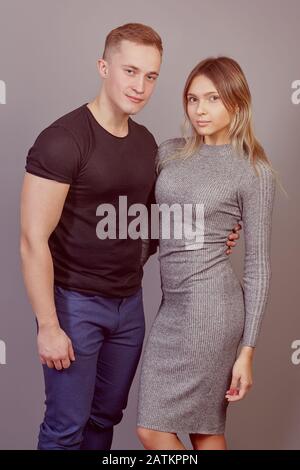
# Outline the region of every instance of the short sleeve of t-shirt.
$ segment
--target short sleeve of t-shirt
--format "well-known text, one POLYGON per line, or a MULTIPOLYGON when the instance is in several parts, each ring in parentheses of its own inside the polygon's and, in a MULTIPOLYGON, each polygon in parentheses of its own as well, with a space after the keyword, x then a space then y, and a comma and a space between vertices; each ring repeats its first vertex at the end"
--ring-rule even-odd
POLYGON ((49 126, 40 133, 34 144, 30 149, 26 158, 26 163, 25 167, 26 171, 35 175, 60 182, 71 184, 74 180, 80 169, 80 158, 81 156, 80 149, 72 133, 67 129, 61 126, 49 126))

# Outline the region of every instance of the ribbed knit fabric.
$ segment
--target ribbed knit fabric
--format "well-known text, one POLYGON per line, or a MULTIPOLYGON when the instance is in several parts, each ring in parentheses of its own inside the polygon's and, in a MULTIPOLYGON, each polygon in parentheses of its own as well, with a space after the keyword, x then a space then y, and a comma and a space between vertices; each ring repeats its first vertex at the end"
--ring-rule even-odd
MULTIPOLYGON (((204 244, 197 249, 188 249, 188 240, 159 238, 159 256, 161 275, 162 301, 148 338, 143 355, 138 405, 138 426, 169 432, 224 434, 228 402, 224 397, 229 387, 239 344, 251 346, 256 345, 266 304, 271 273, 270 266, 270 242, 272 211, 275 192, 275 179, 268 165, 260 163, 258 177, 246 155, 236 156, 231 144, 217 145, 204 145, 186 160, 174 160, 167 163, 160 172, 156 184, 155 196, 158 204, 204 204, 204 244), (233 270, 230 258, 226 253, 226 240, 234 225, 241 221, 245 239, 245 259, 243 281, 242 285, 233 270)), ((159 160, 173 154, 175 149, 183 145, 183 139, 170 139, 160 145, 157 156, 159 160)))

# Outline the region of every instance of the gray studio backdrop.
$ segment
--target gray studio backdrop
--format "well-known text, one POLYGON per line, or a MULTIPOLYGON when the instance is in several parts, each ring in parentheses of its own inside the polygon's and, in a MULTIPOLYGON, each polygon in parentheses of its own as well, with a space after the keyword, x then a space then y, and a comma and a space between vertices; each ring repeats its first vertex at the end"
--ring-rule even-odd
MULTIPOLYGON (((268 306, 254 360, 254 387, 244 400, 229 405, 227 427, 228 447, 236 449, 300 449, 300 407, 299 400, 300 380, 299 259, 300 89, 299 30, 300 0, 212 0, 208 2, 200 0, 105 1, 99 0, 0 0, 0 125, 1 171, 0 197, 1 213, 1 243, 0 285, 1 293, 0 339, 0 449, 35 449, 39 423, 43 416, 44 396, 41 366, 37 356, 35 323, 21 276, 18 244, 19 234, 19 199, 26 154, 39 132, 53 120, 93 98, 100 86, 95 63, 103 48, 105 36, 113 28, 127 22, 143 22, 155 28, 162 35, 165 51, 161 74, 155 93, 146 109, 134 119, 151 129, 159 144, 164 139, 180 135, 182 117, 181 94, 187 74, 198 61, 210 55, 229 55, 240 63, 245 72, 252 90, 256 131, 275 167, 280 173, 289 198, 277 191, 274 211, 272 247, 272 282, 268 306)), ((135 424, 139 368, 132 387, 129 401, 122 423, 115 429, 113 449, 141 449, 135 434, 135 424)), ((157 256, 146 265, 144 281, 144 303, 148 330, 160 304, 160 283, 157 256)), ((243 238, 231 258, 238 273, 242 274, 243 238)))

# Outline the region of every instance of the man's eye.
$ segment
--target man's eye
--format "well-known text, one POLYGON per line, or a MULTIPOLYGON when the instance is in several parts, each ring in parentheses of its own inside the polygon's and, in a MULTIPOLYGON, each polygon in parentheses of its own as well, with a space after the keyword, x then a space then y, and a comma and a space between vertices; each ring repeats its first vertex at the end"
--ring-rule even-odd
POLYGON ((151 81, 155 81, 157 77, 153 76, 148 76, 148 79, 151 81))
POLYGON ((125 69, 125 71, 129 74, 133 73, 134 71, 131 69, 125 69))

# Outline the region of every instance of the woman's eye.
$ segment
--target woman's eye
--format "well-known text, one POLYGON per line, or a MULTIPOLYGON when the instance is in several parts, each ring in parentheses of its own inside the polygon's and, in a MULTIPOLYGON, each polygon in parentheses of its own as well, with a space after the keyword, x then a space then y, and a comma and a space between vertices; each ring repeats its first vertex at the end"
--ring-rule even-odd
POLYGON ((194 97, 189 97, 188 100, 190 103, 193 103, 195 99, 194 97))
POLYGON ((215 95, 214 95, 210 97, 210 100, 213 101, 217 101, 219 98, 219 96, 215 95))

